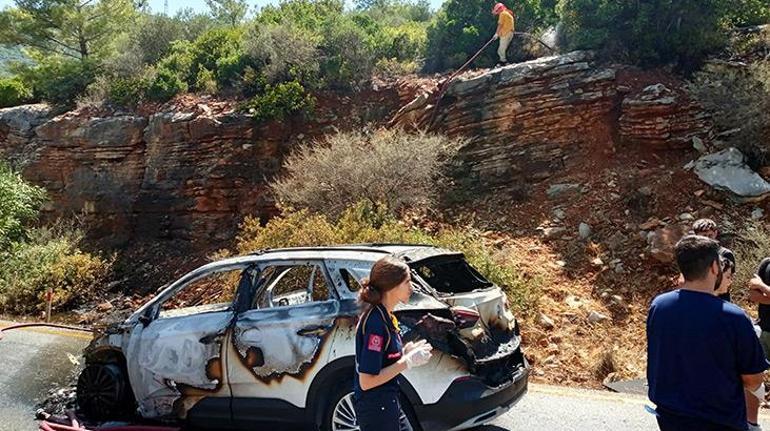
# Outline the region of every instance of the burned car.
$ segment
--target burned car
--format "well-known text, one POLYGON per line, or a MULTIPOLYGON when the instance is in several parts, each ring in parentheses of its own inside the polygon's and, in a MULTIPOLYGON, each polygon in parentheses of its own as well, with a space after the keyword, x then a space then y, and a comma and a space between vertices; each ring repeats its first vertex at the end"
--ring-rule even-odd
POLYGON ((529 368, 521 349, 518 323, 507 307, 505 294, 470 265, 462 254, 429 246, 373 244, 351 246, 276 249, 218 261, 198 268, 168 286, 125 321, 97 335, 86 350, 86 365, 77 382, 77 404, 85 415, 107 417, 133 411, 145 418, 182 421, 202 428, 239 429, 266 423, 315 423, 323 430, 358 430, 352 403, 355 331, 359 310, 356 300, 360 280, 368 275, 373 262, 388 254, 403 258, 412 269, 413 294, 409 302, 395 309, 405 341, 426 338, 435 348, 430 364, 404 372, 401 387, 405 416, 415 430, 460 430, 487 423, 508 410, 527 392, 529 368))

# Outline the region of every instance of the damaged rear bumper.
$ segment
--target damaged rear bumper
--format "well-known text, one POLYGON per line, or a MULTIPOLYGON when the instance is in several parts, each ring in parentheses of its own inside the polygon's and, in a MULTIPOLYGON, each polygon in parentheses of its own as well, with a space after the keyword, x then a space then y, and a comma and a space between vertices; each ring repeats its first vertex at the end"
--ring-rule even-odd
POLYGON ((476 427, 489 422, 498 416, 506 412, 523 397, 527 391, 528 385, 529 368, 525 361, 524 366, 519 367, 508 382, 496 387, 491 387, 478 377, 470 376, 455 380, 450 386, 438 402, 428 405, 413 405, 414 411, 421 425, 423 430, 439 431, 448 430, 454 431, 476 427))

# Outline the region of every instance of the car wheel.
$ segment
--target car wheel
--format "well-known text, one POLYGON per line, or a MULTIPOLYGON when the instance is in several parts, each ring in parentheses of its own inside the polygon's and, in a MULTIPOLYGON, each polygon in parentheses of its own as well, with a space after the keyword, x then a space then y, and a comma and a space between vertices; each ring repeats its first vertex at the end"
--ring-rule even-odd
MULTIPOLYGON (((327 413, 324 417, 324 421, 321 427, 321 431, 360 431, 353 402, 352 381, 348 381, 338 386, 330 400, 327 409, 327 413)), ((415 428, 411 426, 411 422, 402 409, 400 417, 401 431, 411 431, 415 428)))
POLYGON ((113 417, 127 412, 127 406, 132 404, 129 393, 129 387, 127 377, 119 365, 115 364, 97 364, 90 364, 82 371, 78 379, 76 390, 77 400, 77 405, 80 411, 88 417, 97 419, 113 417))

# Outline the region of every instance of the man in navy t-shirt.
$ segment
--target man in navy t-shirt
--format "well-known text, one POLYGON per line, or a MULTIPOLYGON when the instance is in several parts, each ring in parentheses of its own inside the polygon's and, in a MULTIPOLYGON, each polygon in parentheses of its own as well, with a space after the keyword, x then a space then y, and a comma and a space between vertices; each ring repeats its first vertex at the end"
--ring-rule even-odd
POLYGON ((719 285, 722 272, 719 254, 720 246, 716 241, 702 236, 689 235, 683 238, 676 246, 676 259, 685 280, 680 289, 657 296, 652 302, 647 319, 649 397, 657 406, 658 423, 662 431, 677 430, 746 430, 757 425, 747 423, 746 395, 764 399, 762 373, 769 367, 750 321, 743 310, 731 303, 721 300, 714 295, 715 287, 719 285))

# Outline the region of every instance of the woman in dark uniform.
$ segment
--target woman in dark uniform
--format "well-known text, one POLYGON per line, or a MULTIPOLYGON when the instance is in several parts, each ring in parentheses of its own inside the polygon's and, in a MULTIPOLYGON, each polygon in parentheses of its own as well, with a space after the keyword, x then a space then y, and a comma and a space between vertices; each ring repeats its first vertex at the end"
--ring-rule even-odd
POLYGON ((402 346, 398 321, 391 312, 398 303, 406 303, 409 299, 412 291, 409 267, 401 260, 391 256, 378 260, 372 267, 369 278, 362 281, 362 288, 359 294, 359 300, 364 306, 364 310, 360 317, 356 332, 356 375, 354 379, 354 406, 361 431, 400 431, 399 419, 401 410, 398 397, 399 389, 397 378, 404 370, 425 364, 430 360, 432 347, 423 340, 416 343, 408 343, 402 346))

